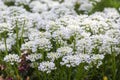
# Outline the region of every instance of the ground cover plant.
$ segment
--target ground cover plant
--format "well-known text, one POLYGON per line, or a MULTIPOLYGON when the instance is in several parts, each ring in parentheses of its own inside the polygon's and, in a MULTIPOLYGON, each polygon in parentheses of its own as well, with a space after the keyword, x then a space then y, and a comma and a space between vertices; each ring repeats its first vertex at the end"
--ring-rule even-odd
POLYGON ((120 0, 0 0, 0 80, 120 80, 120 12, 120 0))

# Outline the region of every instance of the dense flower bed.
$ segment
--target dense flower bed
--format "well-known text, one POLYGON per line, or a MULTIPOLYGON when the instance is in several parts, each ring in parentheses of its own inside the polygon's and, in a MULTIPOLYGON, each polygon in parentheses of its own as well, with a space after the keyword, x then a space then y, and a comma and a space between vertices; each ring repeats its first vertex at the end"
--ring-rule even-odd
POLYGON ((120 15, 117 9, 113 8, 104 8, 104 10, 100 12, 97 12, 90 14, 95 5, 102 1, 100 0, 0 0, 0 80, 103 80, 119 80, 120 69, 120 15))

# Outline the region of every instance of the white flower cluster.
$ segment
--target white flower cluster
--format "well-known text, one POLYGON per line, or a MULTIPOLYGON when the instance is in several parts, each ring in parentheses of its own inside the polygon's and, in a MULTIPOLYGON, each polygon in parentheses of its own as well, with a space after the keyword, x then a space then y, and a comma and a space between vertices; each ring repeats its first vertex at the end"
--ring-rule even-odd
POLYGON ((36 52, 38 48, 39 49, 43 49, 47 51, 49 51, 50 50, 52 46, 51 45, 51 41, 50 43, 49 39, 43 38, 39 39, 37 39, 33 41, 29 41, 22 45, 21 49, 23 50, 24 49, 31 49, 33 51, 31 52, 36 52))
MULTIPOLYGON (((95 55, 91 55, 91 59, 90 59, 93 65, 93 62, 95 66, 96 64, 96 68, 100 68, 98 67, 101 66, 103 62, 101 61, 103 60, 105 56, 101 54, 97 54, 95 55)), ((92 67, 91 63, 89 66, 85 66, 85 68, 88 67, 86 68, 92 67)))
MULTIPOLYGON (((32 62, 38 61, 38 59, 41 59, 41 56, 45 58, 45 61, 41 62, 40 61, 39 70, 41 71, 49 73, 53 70, 56 69, 55 64, 55 60, 62 59, 61 63, 59 64, 64 65, 68 67, 74 67, 80 65, 80 63, 86 63, 90 64, 92 62, 96 64, 97 61, 100 62, 97 66, 98 68, 101 64, 105 54, 111 54, 111 48, 112 46, 112 51, 116 53, 116 57, 120 52, 120 15, 118 11, 116 9, 112 8, 106 8, 101 12, 96 12, 92 14, 88 15, 87 14, 87 12, 91 11, 91 10, 96 3, 96 2, 100 2, 102 0, 0 0, 0 51, 4 53, 7 47, 8 52, 14 52, 14 50, 18 51, 19 49, 22 50, 27 50, 32 51, 33 54, 28 55, 26 58, 32 62), (85 12, 86 14, 82 14, 78 15, 75 9, 76 4, 77 6, 78 4, 78 9, 85 12), (42 53, 42 50, 45 55, 41 54, 35 54, 38 53, 42 53), (1 34, 6 31, 7 32, 5 35, 1 34), (6 42, 3 37, 4 36, 6 36, 6 42), (12 3, 12 4, 8 6, 8 3, 12 3)), ((9 54, 3 59, 7 62, 19 62, 19 56, 15 54, 9 54)))
POLYGON ((18 63, 21 61, 19 56, 16 54, 9 54, 5 56, 4 59, 5 62, 9 62, 10 64, 14 65, 15 62, 18 63))
POLYGON ((2 33, 6 31, 7 32, 13 29, 12 28, 10 25, 11 24, 6 23, 0 23, 0 33, 2 33))
MULTIPOLYGON (((64 56, 62 59, 63 62, 59 63, 62 65, 66 65, 68 67, 73 67, 78 66, 81 62, 82 64, 83 59, 81 58, 77 55, 67 55, 69 56, 64 56)), ((84 57, 85 57, 85 56, 84 55, 84 57)))
POLYGON ((65 6, 70 8, 74 8, 75 6, 75 4, 79 4, 79 10, 87 12, 89 12, 93 7, 96 3, 96 2, 100 2, 102 0, 66 0, 60 1, 62 0, 1 0, 5 3, 10 3, 11 2, 15 4, 16 5, 26 5, 31 8, 29 9, 33 12, 41 12, 39 13, 43 12, 48 11, 51 9, 55 8, 59 6, 65 6))
POLYGON ((40 65, 38 67, 39 70, 43 72, 50 73, 51 71, 56 69, 55 64, 52 62, 47 61, 45 62, 40 63, 40 65))
POLYGON ((31 54, 27 56, 26 55, 26 59, 32 61, 30 62, 34 62, 42 58, 42 56, 39 52, 39 54, 37 53, 33 53, 35 54, 31 54))
POLYGON ((15 5, 28 5, 29 4, 31 0, 15 0, 15 5))
POLYGON ((6 49, 7 46, 7 48, 8 51, 12 50, 12 46, 14 45, 16 41, 15 40, 15 36, 11 33, 9 33, 7 40, 6 38, 6 48, 5 46, 4 38, 1 39, 0 44, 0 51, 4 52, 6 49))
POLYGON ((61 47, 57 49, 57 52, 60 53, 61 56, 73 54, 73 49, 69 47, 61 47))
MULTIPOLYGON (((82 63, 86 63, 90 64, 92 62, 96 63, 98 66, 98 67, 102 64, 97 64, 96 62, 97 60, 100 61, 104 58, 104 55, 98 55, 100 54, 95 55, 83 54, 78 54, 76 55, 71 55, 65 56, 62 58, 62 62, 60 62, 61 65, 65 65, 67 67, 74 67, 78 66, 82 63)), ((102 62, 101 61, 101 63, 102 63, 102 62)))
POLYGON ((61 54, 60 53, 52 52, 50 53, 49 54, 48 52, 47 57, 52 61, 56 60, 61 57, 61 54))

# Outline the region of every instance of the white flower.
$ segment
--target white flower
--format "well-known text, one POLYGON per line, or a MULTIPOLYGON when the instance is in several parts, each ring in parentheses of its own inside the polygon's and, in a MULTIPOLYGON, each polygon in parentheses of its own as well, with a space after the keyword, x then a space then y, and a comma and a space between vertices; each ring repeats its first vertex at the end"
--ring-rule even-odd
POLYGON ((4 2, 14 2, 16 0, 1 0, 4 2))
POLYGON ((27 12, 23 7, 11 6, 7 8, 7 13, 9 17, 14 17, 19 16, 24 13, 25 15, 27 12))
MULTIPOLYGON (((6 39, 7 50, 10 51, 11 50, 13 45, 14 45, 16 41, 15 42, 15 37, 12 35, 14 34, 8 33, 8 37, 6 39)), ((5 51, 6 50, 5 43, 4 39, 2 37, 2 40, 0 42, 0 51, 5 51)))
POLYGON ((119 12, 114 8, 106 8, 105 7, 104 12, 107 16, 106 17, 114 20, 115 19, 119 17, 119 12))
POLYGON ((29 5, 33 12, 41 12, 49 10, 48 9, 48 8, 47 4, 44 4, 39 1, 32 1, 29 5))
POLYGON ((120 41, 120 30, 116 29, 111 29, 113 30, 108 30, 106 33, 106 35, 112 38, 114 38, 120 41))
POLYGON ((31 0, 15 0, 15 5, 28 5, 29 4, 31 0))
POLYGON ((92 50, 92 42, 90 38, 88 37, 86 37, 82 39, 76 41, 76 47, 78 52, 83 53, 90 53, 92 50))
POLYGON ((102 60, 103 60, 105 56, 102 54, 93 54, 91 57, 91 62, 92 62, 98 66, 96 66, 98 69, 101 64, 102 66, 102 60))
POLYGON ((91 57, 92 61, 99 60, 100 60, 104 59, 104 55, 102 54, 95 54, 94 56, 94 53, 91 57))
POLYGON ((46 49, 44 50, 49 51, 52 47, 50 40, 45 38, 40 38, 42 39, 36 39, 34 42, 36 46, 38 46, 39 49, 46 49))
POLYGON ((71 30, 69 28, 61 27, 63 28, 60 28, 60 30, 54 31, 53 35, 52 33, 52 37, 53 37, 57 39, 61 39, 61 38, 65 39, 69 39, 72 35, 71 34, 71 30))
POLYGON ((32 50, 33 52, 37 51, 37 47, 34 42, 35 41, 27 41, 29 42, 25 42, 25 44, 22 44, 21 50, 28 49, 32 50))
POLYGON ((79 65, 81 64, 79 63, 84 63, 85 62, 90 63, 90 55, 86 54, 79 54, 75 55, 69 55, 65 56, 62 58, 62 62, 59 63, 62 65, 66 65, 68 67, 75 67, 79 65))
POLYGON ((29 40, 34 40, 44 38, 50 39, 51 38, 51 34, 47 31, 45 32, 41 32, 37 30, 32 29, 29 34, 28 36, 29 40))
POLYGON ((27 56, 26 55, 26 59, 32 61, 30 62, 35 62, 37 60, 41 59, 42 55, 39 53, 40 54, 37 53, 33 53, 35 54, 31 54, 27 56))
MULTIPOLYGON (((80 54, 70 55, 65 56, 62 58, 62 62, 59 63, 62 65, 66 65, 66 67, 74 67, 78 66, 82 63, 86 63, 91 64, 89 63, 94 62, 96 64, 97 61, 101 61, 104 57, 104 55, 98 55, 100 54, 94 55, 84 54, 78 53, 80 54)), ((100 63, 99 66, 101 65, 100 63)))
POLYGON ((50 73, 51 71, 56 69, 55 64, 52 62, 47 61, 45 62, 41 62, 39 66, 38 67, 39 70, 43 72, 50 73))
MULTIPOLYGON (((0 51, 5 51, 6 49, 5 44, 0 42, 0 51)), ((12 47, 12 45, 8 44, 7 45, 7 50, 10 51, 12 47)))
POLYGON ((51 61, 53 61, 61 57, 61 55, 60 54, 55 52, 50 52, 52 53, 48 53, 47 56, 51 61))
POLYGON ((73 49, 67 46, 63 46, 65 47, 61 47, 57 49, 57 52, 60 53, 61 56, 72 54, 73 54, 73 49))
POLYGON ((93 6, 91 3, 83 3, 85 4, 81 4, 81 7, 80 5, 79 10, 88 11, 88 12, 92 10, 93 6))
POLYGON ((38 49, 43 49, 47 51, 48 51, 52 48, 51 41, 50 43, 49 39, 43 38, 39 38, 41 39, 36 39, 32 41, 25 42, 25 44, 22 44, 21 50, 25 49, 29 49, 33 51, 31 52, 36 52, 38 47, 38 49))
POLYGON ((2 33, 6 31, 8 32, 8 31, 12 30, 12 28, 10 24, 8 23, 0 23, 0 33, 2 33))
POLYGON ((11 62, 9 63, 13 65, 15 62, 18 63, 21 61, 19 56, 16 54, 9 54, 5 56, 4 59, 5 62, 11 62))

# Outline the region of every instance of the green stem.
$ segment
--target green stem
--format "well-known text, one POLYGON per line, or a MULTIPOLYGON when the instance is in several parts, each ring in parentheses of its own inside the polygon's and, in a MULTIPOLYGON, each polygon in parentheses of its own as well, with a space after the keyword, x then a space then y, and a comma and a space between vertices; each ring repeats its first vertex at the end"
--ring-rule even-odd
POLYGON ((113 80, 116 80, 116 66, 115 53, 113 51, 112 47, 111 45, 111 49, 112 61, 112 70, 113 76, 113 80))
POLYGON ((59 43, 57 39, 56 45, 56 49, 57 51, 57 47, 58 49, 60 45, 59 44, 59 43))
POLYGON ((73 42, 73 46, 74 48, 73 49, 75 55, 76 49, 76 34, 75 34, 73 42))
POLYGON ((46 54, 43 49, 41 50, 42 56, 42 57, 43 62, 46 58, 46 54))
POLYGON ((1 33, 0 35, 0 41, 2 38, 1 33))
POLYGON ((24 31, 25 21, 24 19, 24 24, 23 24, 21 37, 20 40, 21 38, 21 46, 23 42, 23 37, 24 31))
POLYGON ((69 71, 68 76, 68 80, 71 80, 71 66, 68 70, 69 70, 68 73, 69 71))
POLYGON ((43 74, 44 74, 44 80, 47 80, 45 71, 43 74))
POLYGON ((34 62, 36 72, 38 76, 38 79, 40 80, 40 75, 37 64, 38 63, 34 62))
POLYGON ((21 52, 20 52, 19 39, 19 33, 17 21, 16 22, 16 39, 18 51, 19 55, 20 55, 21 52))
POLYGON ((13 68, 10 63, 6 63, 7 68, 6 69, 7 77, 10 76, 14 76, 14 73, 11 73, 11 71, 13 68))
POLYGON ((103 60, 103 65, 102 72, 102 76, 105 76, 106 67, 105 64, 105 60, 103 60))
POLYGON ((5 48, 5 52, 7 56, 8 53, 7 45, 6 38, 6 32, 4 32, 4 38, 5 48))
POLYGON ((82 80, 85 75, 84 68, 84 64, 82 63, 77 67, 77 71, 75 76, 76 80, 82 80))
POLYGON ((17 69, 16 69, 15 65, 13 65, 15 72, 17 79, 20 80, 19 74, 17 69))
POLYGON ((84 55, 86 52, 86 50, 84 46, 84 55))

